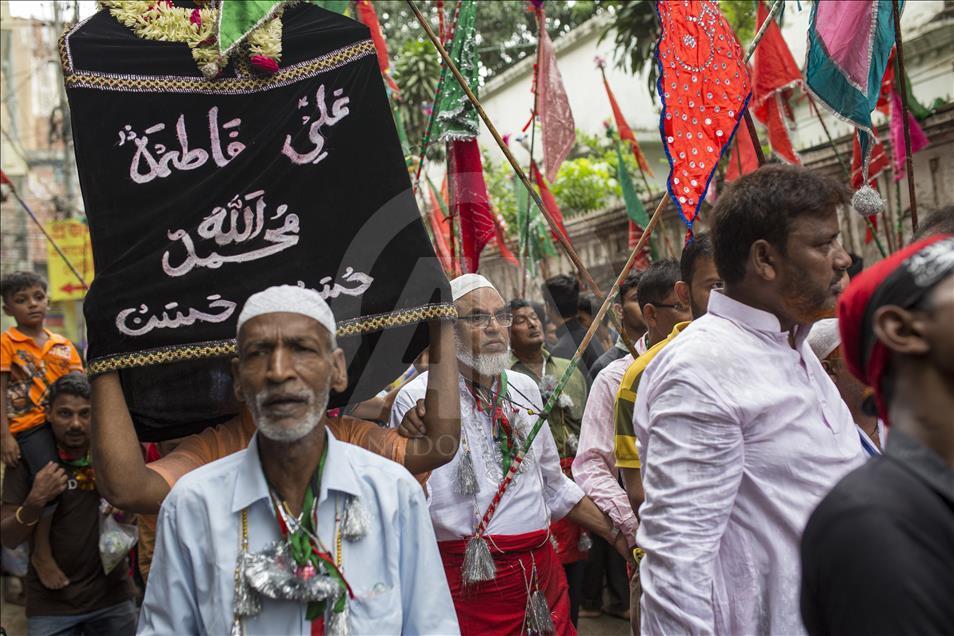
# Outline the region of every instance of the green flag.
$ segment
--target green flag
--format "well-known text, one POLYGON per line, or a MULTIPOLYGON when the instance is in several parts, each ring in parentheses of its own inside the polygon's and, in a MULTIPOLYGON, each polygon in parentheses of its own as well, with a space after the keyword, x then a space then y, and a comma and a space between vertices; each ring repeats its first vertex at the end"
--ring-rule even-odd
MULTIPOLYGON (((443 92, 435 107, 438 132, 436 139, 440 142, 475 138, 479 131, 479 116, 459 83, 448 78, 443 87, 443 92)), ((479 60, 476 43, 476 18, 477 6, 475 0, 462 0, 458 19, 450 49, 450 56, 466 80, 470 89, 477 95, 479 76, 479 60)))
POLYGON ((649 221, 648 216, 639 197, 625 164, 621 150, 619 138, 614 135, 614 141, 618 164, 618 177, 626 209, 627 215, 632 222, 637 225, 644 228, 648 225, 649 221))
POLYGON ((274 15, 283 3, 281 0, 221 0, 219 14, 218 37, 218 44, 220 53, 224 54, 246 39, 252 31, 274 15))

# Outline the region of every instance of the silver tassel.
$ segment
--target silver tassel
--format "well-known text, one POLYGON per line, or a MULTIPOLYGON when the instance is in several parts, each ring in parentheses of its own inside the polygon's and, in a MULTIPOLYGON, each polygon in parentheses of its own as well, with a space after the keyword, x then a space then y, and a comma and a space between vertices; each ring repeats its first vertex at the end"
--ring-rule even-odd
POLYGON ((582 552, 588 551, 592 548, 593 544, 592 539, 587 532, 581 532, 578 543, 578 550, 582 552))
POLYGON ((560 546, 558 541, 555 535, 551 534, 549 538, 549 540, 555 552, 559 553, 560 551, 560 546))
POLYGON ((239 616, 235 616, 233 620, 232 626, 230 632, 230 636, 244 636, 244 631, 243 627, 242 620, 239 616))
POLYGON ((346 603, 342 612, 335 612, 333 607, 330 612, 330 616, 328 620, 326 633, 329 636, 350 636, 350 627, 348 617, 348 607, 346 603))
POLYGON ((461 495, 469 496, 477 494, 478 490, 478 483, 472 457, 469 447, 465 445, 462 450, 458 466, 458 490, 461 495))
POLYGON ((243 550, 239 555, 237 560, 234 599, 234 612, 236 619, 233 629, 233 633, 238 625, 239 635, 241 631, 240 619, 246 617, 257 615, 261 610, 261 595, 251 587, 247 574, 247 569, 251 560, 249 553, 243 550))
POLYGON ((544 594, 538 589, 531 594, 529 601, 529 621, 530 629, 536 634, 552 634, 555 630, 549 609, 544 594))
POLYGON ((370 515, 361 503, 358 497, 354 496, 350 496, 344 510, 344 514, 342 522, 341 533, 343 538, 351 542, 357 541, 363 538, 367 535, 370 524, 370 515))
POLYGON ((496 574, 496 566, 487 543, 483 537, 475 535, 468 543, 465 550, 462 571, 462 578, 464 585, 470 585, 478 582, 495 580, 496 574))

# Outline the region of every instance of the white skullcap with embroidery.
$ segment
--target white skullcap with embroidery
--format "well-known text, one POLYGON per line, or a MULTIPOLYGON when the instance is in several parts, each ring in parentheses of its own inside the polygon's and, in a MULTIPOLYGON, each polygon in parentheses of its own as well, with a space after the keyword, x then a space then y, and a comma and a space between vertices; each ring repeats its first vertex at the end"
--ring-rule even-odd
POLYGON ((840 344, 840 336, 838 326, 838 320, 835 318, 830 318, 817 321, 811 328, 807 339, 809 345, 816 355, 819 360, 825 360, 840 344))
POLYGON ((478 274, 469 273, 460 276, 450 281, 453 302, 456 301, 468 293, 480 288, 490 288, 496 290, 495 286, 487 279, 483 276, 478 274))
POLYGON ((249 297, 239 315, 236 331, 237 334, 244 323, 251 319, 264 314, 283 312, 299 314, 314 319, 328 330, 332 338, 332 343, 335 342, 336 323, 330 307, 316 290, 290 285, 282 285, 270 287, 249 297))

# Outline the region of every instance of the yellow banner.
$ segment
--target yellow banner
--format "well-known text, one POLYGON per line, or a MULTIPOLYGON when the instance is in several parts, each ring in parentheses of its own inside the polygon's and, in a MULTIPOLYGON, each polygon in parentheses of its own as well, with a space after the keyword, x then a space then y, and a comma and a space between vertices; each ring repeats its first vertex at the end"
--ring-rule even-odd
MULTIPOLYGON (((73 220, 50 221, 44 227, 88 286, 94 277, 92 250, 88 227, 83 222, 73 220)), ((80 300, 85 297, 86 287, 77 277, 54 247, 48 241, 47 248, 49 284, 49 295, 51 300, 80 300)))

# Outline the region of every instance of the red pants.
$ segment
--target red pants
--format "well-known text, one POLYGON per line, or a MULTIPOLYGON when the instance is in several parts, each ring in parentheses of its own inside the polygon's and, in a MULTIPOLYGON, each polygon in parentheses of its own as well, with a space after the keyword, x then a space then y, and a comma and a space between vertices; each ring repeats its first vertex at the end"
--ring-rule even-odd
POLYGON ((461 578, 464 551, 469 540, 441 541, 439 547, 460 627, 463 636, 507 636, 527 633, 526 616, 529 583, 531 593, 538 586, 545 596, 554 626, 554 636, 575 636, 576 632, 571 622, 567 584, 563 568, 549 540, 547 531, 541 530, 519 535, 495 535, 486 537, 496 565, 496 579, 464 587, 461 578), (535 563, 537 580, 531 580, 535 563))

